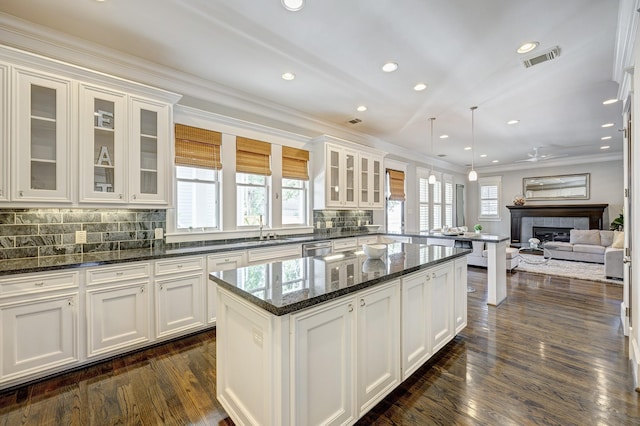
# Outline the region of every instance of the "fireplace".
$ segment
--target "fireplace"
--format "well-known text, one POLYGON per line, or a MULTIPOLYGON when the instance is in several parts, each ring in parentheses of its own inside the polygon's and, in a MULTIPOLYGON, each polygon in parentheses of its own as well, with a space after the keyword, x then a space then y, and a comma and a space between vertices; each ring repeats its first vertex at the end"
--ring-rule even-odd
POLYGON ((523 236, 525 243, 528 236, 533 236, 532 232, 526 232, 522 235, 523 218, 534 218, 531 221, 531 226, 547 226, 574 229, 603 229, 604 220, 603 215, 609 204, 569 204, 559 205, 539 205, 505 206, 509 209, 511 216, 511 243, 520 243, 523 236), (564 223, 560 221, 555 222, 551 219, 559 219, 561 218, 578 218, 584 222, 584 226, 578 226, 578 222, 568 223, 564 223), (543 222, 546 220, 552 223, 543 222), (545 223, 536 223, 540 221, 545 223))
POLYGON ((570 230, 574 228, 543 227, 539 226, 534 226, 532 232, 534 237, 540 240, 542 244, 549 241, 570 242, 570 230))

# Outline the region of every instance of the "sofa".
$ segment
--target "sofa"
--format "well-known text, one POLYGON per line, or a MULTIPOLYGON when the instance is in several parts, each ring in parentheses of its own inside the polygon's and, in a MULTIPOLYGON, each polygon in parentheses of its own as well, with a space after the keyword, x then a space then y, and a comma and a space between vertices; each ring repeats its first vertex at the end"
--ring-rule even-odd
POLYGON ((551 241, 544 244, 544 249, 548 251, 550 255, 553 259, 569 260, 596 263, 603 263, 605 267, 605 277, 623 279, 623 252, 624 236, 623 232, 603 230, 576 230, 574 229, 570 231, 570 242, 564 242, 551 241))
MULTIPOLYGON (((485 243, 481 241, 472 241, 472 253, 467 255, 467 264, 474 266, 487 267, 488 258, 488 252, 485 246, 485 243)), ((518 249, 510 247, 506 247, 506 269, 511 272, 518 266, 520 259, 518 249)))

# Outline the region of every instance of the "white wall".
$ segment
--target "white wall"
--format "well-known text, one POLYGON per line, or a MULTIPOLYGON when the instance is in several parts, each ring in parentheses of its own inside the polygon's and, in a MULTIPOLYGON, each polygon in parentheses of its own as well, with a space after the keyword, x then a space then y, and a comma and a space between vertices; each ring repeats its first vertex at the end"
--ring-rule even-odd
POLYGON ((607 226, 622 210, 624 190, 623 177, 623 162, 621 158, 619 161, 550 167, 543 167, 521 170, 487 174, 480 173, 479 177, 502 176, 502 196, 500 213, 501 221, 478 221, 478 182, 466 182, 467 202, 467 216, 468 227, 480 222, 483 226, 484 232, 506 236, 510 236, 510 214, 506 206, 513 204, 513 198, 517 195, 522 195, 522 178, 527 177, 532 177, 571 174, 590 173, 590 200, 535 201, 528 201, 526 205, 579 204, 610 204, 604 215, 604 222, 607 226))

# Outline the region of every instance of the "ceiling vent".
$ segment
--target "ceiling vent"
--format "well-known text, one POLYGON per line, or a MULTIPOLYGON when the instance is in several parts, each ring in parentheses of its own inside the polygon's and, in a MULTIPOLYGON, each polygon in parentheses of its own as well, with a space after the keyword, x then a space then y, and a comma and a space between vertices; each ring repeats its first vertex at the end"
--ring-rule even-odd
POLYGON ((362 122, 362 120, 358 118, 354 118, 348 121, 348 122, 352 124, 357 124, 362 122))
POLYGON ((525 68, 529 68, 535 65, 557 58, 560 54, 560 48, 557 46, 551 49, 536 56, 525 59, 523 61, 525 68))

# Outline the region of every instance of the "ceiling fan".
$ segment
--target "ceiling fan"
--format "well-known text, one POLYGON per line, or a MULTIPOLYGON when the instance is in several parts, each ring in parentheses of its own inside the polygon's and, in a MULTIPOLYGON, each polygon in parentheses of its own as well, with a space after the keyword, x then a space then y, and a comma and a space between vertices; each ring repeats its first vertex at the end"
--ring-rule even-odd
POLYGON ((529 158, 515 161, 516 163, 523 162, 535 162, 548 160, 550 159, 564 157, 568 155, 569 154, 562 154, 552 155, 544 154, 540 154, 537 147, 533 147, 533 153, 527 153, 527 154, 529 158))

